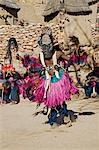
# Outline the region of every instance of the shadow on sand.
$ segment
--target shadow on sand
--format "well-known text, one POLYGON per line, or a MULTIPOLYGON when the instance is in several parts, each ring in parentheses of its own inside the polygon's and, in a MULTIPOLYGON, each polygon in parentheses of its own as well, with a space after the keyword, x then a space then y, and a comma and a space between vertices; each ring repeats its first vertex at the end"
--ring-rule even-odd
POLYGON ((70 117, 71 122, 76 122, 76 120, 78 117, 79 116, 88 116, 96 114, 93 112, 77 112, 70 110, 68 110, 68 113, 70 117))

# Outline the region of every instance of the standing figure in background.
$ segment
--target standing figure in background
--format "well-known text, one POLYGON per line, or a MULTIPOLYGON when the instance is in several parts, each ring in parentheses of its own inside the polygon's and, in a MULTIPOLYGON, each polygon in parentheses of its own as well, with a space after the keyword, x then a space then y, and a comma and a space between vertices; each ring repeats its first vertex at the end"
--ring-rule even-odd
POLYGON ((82 66, 82 64, 85 64, 87 60, 87 53, 82 50, 80 46, 79 39, 77 37, 73 36, 71 36, 69 42, 69 49, 71 53, 70 58, 68 65, 68 69, 69 71, 69 67, 73 66, 74 71, 76 76, 76 78, 77 82, 76 80, 77 85, 78 85, 82 86, 81 77, 80 66, 82 66))
POLYGON ((16 59, 14 58, 13 57, 13 52, 16 57, 16 53, 18 50, 18 45, 16 39, 13 37, 9 39, 8 42, 7 48, 6 59, 7 59, 9 60, 9 64, 13 64, 13 59, 16 59))

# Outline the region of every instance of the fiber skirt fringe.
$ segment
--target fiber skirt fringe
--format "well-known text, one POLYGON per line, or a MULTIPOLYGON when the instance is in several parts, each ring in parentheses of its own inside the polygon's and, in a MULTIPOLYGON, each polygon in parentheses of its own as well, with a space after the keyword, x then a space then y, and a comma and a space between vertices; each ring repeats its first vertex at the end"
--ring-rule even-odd
MULTIPOLYGON (((56 80, 56 81, 55 83, 55 79, 54 77, 54 81, 53 83, 52 79, 49 87, 47 91, 46 98, 44 98, 45 87, 45 83, 46 81, 43 77, 38 87, 35 92, 35 101, 38 103, 43 103, 47 106, 51 108, 63 104, 64 101, 67 101, 71 99, 71 95, 72 95, 78 92, 78 89, 73 84, 70 79, 68 75, 69 74, 63 73, 65 72, 61 73, 59 71, 60 79, 61 80, 56 80)), ((52 77, 53 79, 53 76, 52 77)))

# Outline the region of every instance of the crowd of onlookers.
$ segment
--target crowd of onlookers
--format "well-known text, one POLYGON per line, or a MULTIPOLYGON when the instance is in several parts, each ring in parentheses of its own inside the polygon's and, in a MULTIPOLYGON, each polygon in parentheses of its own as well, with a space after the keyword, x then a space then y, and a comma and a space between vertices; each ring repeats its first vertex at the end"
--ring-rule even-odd
MULTIPOLYGON (((38 85, 40 81, 40 76, 42 76, 42 72, 43 70, 42 66, 39 61, 39 59, 33 57, 33 56, 26 55, 25 54, 23 58, 17 54, 16 59, 22 62, 24 68, 25 67, 26 68, 26 72, 23 74, 21 74, 18 72, 16 70, 11 64, 0 64, 0 97, 2 97, 2 103, 7 103, 18 104, 20 101, 20 93, 24 98, 28 98, 31 101, 33 101, 35 96, 35 90, 38 85)), ((96 45, 90 50, 91 54, 89 54, 88 46, 80 46, 79 40, 77 37, 73 36, 69 38, 68 50, 65 50, 65 51, 69 56, 69 61, 65 63, 64 62, 64 67, 69 74, 69 70, 70 66, 73 66, 76 77, 77 82, 76 85, 81 87, 84 89, 85 93, 85 98, 95 97, 99 95, 99 46, 97 45, 96 45), (81 77, 79 74, 80 71, 82 66, 86 66, 89 68, 89 72, 83 82, 81 81, 81 77)), ((57 44, 54 48, 57 50, 60 48, 57 44)))
POLYGON ((0 95, 2 103, 7 103, 18 104, 20 101, 20 95, 22 95, 24 99, 27 98, 32 101, 34 100, 34 94, 33 94, 37 86, 40 79, 41 66, 37 59, 33 57, 30 59, 29 55, 25 55, 23 59, 22 57, 21 60, 23 64, 24 67, 26 67, 26 72, 23 74, 22 72, 21 74, 18 72, 16 70, 11 64, 2 65, 1 63, 0 67, 1 65, 0 74, 0 95))
POLYGON ((8 72, 6 72, 0 71, 0 80, 2 84, 1 83, 0 95, 2 98, 2 103, 9 103, 18 104, 20 100, 19 92, 19 88, 17 82, 20 78, 21 80, 21 77, 19 73, 15 71, 15 68, 12 68, 12 70, 8 72))

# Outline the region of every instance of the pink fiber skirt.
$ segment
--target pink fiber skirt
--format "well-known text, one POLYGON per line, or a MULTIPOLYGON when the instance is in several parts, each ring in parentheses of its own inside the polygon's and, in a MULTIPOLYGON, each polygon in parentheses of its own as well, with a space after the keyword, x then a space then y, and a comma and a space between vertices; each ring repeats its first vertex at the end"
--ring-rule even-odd
POLYGON ((75 94, 79 91, 78 90, 73 83, 71 83, 68 75, 64 73, 59 81, 52 83, 54 82, 51 82, 49 87, 47 91, 47 95, 45 99, 44 96, 45 88, 44 90, 45 82, 46 81, 43 77, 38 87, 35 92, 35 101, 38 103, 43 103, 47 106, 51 108, 63 104, 64 101, 67 101, 71 99, 71 95, 75 94))

